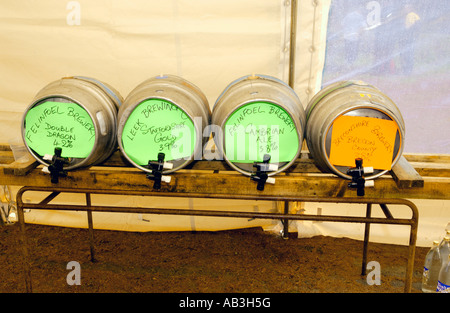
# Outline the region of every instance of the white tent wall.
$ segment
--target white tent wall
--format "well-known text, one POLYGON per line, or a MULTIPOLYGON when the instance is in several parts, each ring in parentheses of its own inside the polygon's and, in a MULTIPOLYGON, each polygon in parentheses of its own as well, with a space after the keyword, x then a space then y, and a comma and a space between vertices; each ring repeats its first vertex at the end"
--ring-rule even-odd
MULTIPOLYGON (((162 73, 179 75, 197 85, 205 94, 212 109, 216 99, 228 83, 241 76, 253 73, 272 75, 286 82, 289 80, 290 53, 291 1, 266 0, 188 1, 174 0, 170 1, 140 0, 129 2, 120 0, 38 1, 19 0, 0 4, 0 35, 2 46, 0 53, 0 142, 20 141, 20 121, 23 113, 36 93, 48 83, 65 76, 79 75, 90 76, 109 83, 125 97, 138 84, 144 80, 162 73)), ((336 26, 339 15, 334 14, 345 2, 338 0, 298 0, 295 58, 294 87, 304 106, 321 87, 338 79, 368 79, 376 86, 393 86, 387 91, 394 92, 396 78, 389 73, 383 77, 363 75, 371 72, 357 69, 366 68, 361 54, 352 68, 337 68, 347 62, 339 58, 342 51, 343 35, 336 26)), ((260 226, 269 229, 280 229, 273 221, 220 218, 149 216, 135 214, 99 213, 94 215, 95 228, 141 231, 156 230, 213 230, 260 226)), ((433 125, 431 117, 424 123, 419 122, 424 105, 410 106, 402 104, 401 109, 407 122, 407 152, 419 152, 448 153, 448 140, 441 128, 448 129, 448 115, 444 115, 440 123, 433 125), (426 129, 427 134, 423 140, 416 140, 415 135, 426 129)), ((259 201, 235 201, 191 199, 158 199, 152 199, 152 205, 169 207, 272 211, 281 211, 276 203, 259 201)), ((419 245, 428 245, 450 218, 450 204, 446 201, 420 201, 419 245)), ((298 229, 299 236, 326 235, 362 238, 362 226, 334 223, 292 222, 292 229, 298 229)), ((27 222, 32 223, 78 227, 87 227, 85 213, 32 211, 25 214, 27 222)), ((433 103, 433 110, 448 113, 448 90, 438 81, 420 85, 423 93, 429 89, 440 90, 442 96, 433 103)), ((102 197, 93 198, 97 204, 123 204, 141 206, 150 205, 143 197, 102 197)), ((397 236, 398 226, 374 228, 373 232, 375 241, 405 244, 397 236)), ((377 2, 383 8, 386 1, 359 1, 355 2, 365 10, 366 24, 373 16, 377 2)), ((295 212, 317 212, 317 204, 297 204, 291 209, 295 212)), ((68 196, 59 201, 76 203, 84 199, 68 196)), ((444 65, 448 64, 448 52, 438 60, 444 65)), ((439 25, 444 25, 449 19, 443 14, 439 25)), ((322 211, 333 210, 333 206, 321 206, 322 211)), ((30 202, 39 199, 38 195, 30 195, 30 202)), ((409 101, 414 100, 415 93, 411 91, 409 101)), ((394 101, 403 99, 394 94, 394 101)))
MULTIPOLYGON (((0 36, 2 40, 0 79, 0 142, 21 143, 20 122, 24 111, 38 91, 48 83, 65 76, 81 75, 93 77, 110 84, 125 97, 138 84, 144 80, 162 73, 179 75, 197 85, 205 94, 212 108, 217 97, 230 82, 244 75, 258 73, 274 76, 288 83, 290 59, 291 1, 255 0, 239 1, 235 0, 219 1, 198 0, 194 1, 95 1, 63 1, 56 4, 52 1, 30 1, 20 0, 13 3, 0 3, 0 36)), ((274 221, 221 218, 154 216, 148 217, 136 214, 100 213, 94 215, 94 224, 96 228, 139 231, 154 230, 216 230, 260 226, 272 229, 274 221)), ((207 208, 221 210, 244 210, 277 211, 281 210, 275 202, 192 199, 157 199, 151 199, 151 206, 190 208, 207 208)), ((308 42, 321 41, 311 35, 314 27, 326 26, 329 1, 322 1, 320 5, 307 1, 299 1, 298 9, 300 20, 297 31, 300 39, 307 38, 308 42)), ((320 86, 320 80, 310 78, 309 73, 323 65, 323 57, 312 54, 300 43, 297 50, 296 85, 305 92, 299 94, 305 107, 310 93, 305 86, 320 86)), ((80 227, 87 227, 86 214, 75 212, 52 212, 32 211, 26 213, 26 222, 31 223, 80 227)), ((149 199, 124 197, 94 197, 95 204, 149 206, 149 199)), ((76 196, 67 196, 58 201, 77 203, 85 201, 76 196)), ((30 194, 29 201, 41 200, 42 195, 30 194)))

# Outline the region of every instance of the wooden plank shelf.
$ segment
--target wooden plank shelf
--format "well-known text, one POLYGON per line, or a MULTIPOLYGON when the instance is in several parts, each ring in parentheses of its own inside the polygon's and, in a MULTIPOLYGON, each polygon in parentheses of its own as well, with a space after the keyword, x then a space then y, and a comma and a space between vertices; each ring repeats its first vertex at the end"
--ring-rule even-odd
MULTIPOLYGON (((356 190, 348 187, 348 181, 333 174, 320 172, 306 150, 289 169, 274 176, 277 182, 273 185, 266 184, 264 192, 256 190, 256 184, 248 177, 231 169, 225 161, 216 160, 210 161, 205 160, 192 162, 188 167, 171 174, 172 180, 170 184, 162 184, 162 188, 154 193, 178 196, 187 193, 194 193, 203 194, 206 198, 210 194, 262 196, 267 195, 285 198, 300 196, 323 197, 352 197, 356 196, 356 190)), ((388 175, 384 175, 375 180, 375 187, 366 189, 366 197, 385 198, 436 199, 450 199, 450 156, 444 155, 425 155, 405 154, 388 175)), ((70 171, 68 177, 60 179, 58 186, 65 187, 107 189, 148 190, 153 188, 153 181, 146 178, 146 173, 132 166, 121 155, 120 151, 116 151, 112 156, 101 165, 70 171)), ((56 186, 51 184, 49 175, 42 172, 42 166, 29 154, 16 161, 8 145, 0 145, 0 184, 5 185, 28 186, 56 186)))

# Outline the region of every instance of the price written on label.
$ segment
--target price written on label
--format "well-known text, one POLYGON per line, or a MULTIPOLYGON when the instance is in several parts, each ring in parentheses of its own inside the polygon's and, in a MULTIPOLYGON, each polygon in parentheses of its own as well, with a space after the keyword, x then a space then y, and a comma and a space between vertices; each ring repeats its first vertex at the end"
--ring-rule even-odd
POLYGON ((227 157, 231 162, 244 163, 252 163, 256 161, 261 162, 265 154, 270 154, 272 163, 279 162, 289 162, 295 157, 299 147, 299 140, 295 125, 291 117, 284 109, 277 105, 265 102, 255 102, 246 105, 233 112, 227 120, 224 127, 225 149, 227 157))
POLYGON ((368 117, 352 116, 340 116, 333 122, 332 133, 329 162, 336 166, 355 166, 355 158, 362 158, 365 166, 371 166, 375 169, 382 170, 390 170, 392 165, 393 156, 395 148, 395 142, 398 129, 397 125, 394 121, 368 117))
POLYGON ((74 103, 68 103, 49 101, 43 103, 35 106, 26 113, 24 127, 25 140, 28 146, 41 156, 48 154, 53 155, 55 147, 62 148, 62 157, 83 158, 88 157, 93 148, 95 141, 95 128, 91 118, 86 110, 79 105, 74 103))

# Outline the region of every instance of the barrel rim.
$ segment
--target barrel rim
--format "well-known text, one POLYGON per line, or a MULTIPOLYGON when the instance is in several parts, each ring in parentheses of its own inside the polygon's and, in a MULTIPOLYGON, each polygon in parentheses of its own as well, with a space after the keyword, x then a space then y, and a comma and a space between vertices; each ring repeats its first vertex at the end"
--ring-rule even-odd
POLYGON ((86 76, 74 76, 72 77, 67 77, 62 79, 74 79, 76 80, 88 82, 93 84, 101 89, 106 92, 106 93, 110 98, 112 100, 113 104, 116 109, 119 109, 123 102, 123 100, 119 92, 107 84, 95 78, 86 76))
MULTIPOLYGON (((266 99, 250 99, 241 103, 231 111, 226 114, 220 126, 224 135, 224 126, 230 115, 242 107, 256 102, 264 102, 272 104, 277 106, 285 110, 293 121, 296 126, 299 143, 296 155, 294 158, 276 171, 268 172, 268 176, 272 176, 285 170, 291 166, 296 160, 300 156, 302 147, 302 143, 300 143, 300 136, 303 140, 303 128, 300 127, 301 131, 301 137, 299 134, 299 123, 301 127, 301 120, 297 121, 292 113, 288 108, 282 107, 278 104, 273 101, 266 99)), ((225 150, 223 144, 221 147, 219 144, 218 148, 225 160, 232 168, 241 173, 250 177, 252 173, 247 171, 243 170, 235 165, 228 158, 224 150, 225 150)), ((225 136, 223 135, 222 145, 225 141, 225 136)))
POLYGON ((359 85, 354 81, 345 81, 341 82, 336 82, 337 86, 333 88, 331 88, 332 84, 319 91, 313 99, 311 99, 311 102, 307 107, 305 111, 306 119, 306 123, 307 123, 313 111, 316 107, 317 104, 321 101, 327 96, 333 92, 340 89, 348 87, 354 85, 359 85), (329 88, 330 86, 330 90, 326 89, 329 88))
POLYGON ((197 85, 186 79, 180 76, 172 74, 159 74, 161 75, 154 76, 147 79, 138 84, 129 94, 123 103, 127 102, 130 96, 134 96, 143 90, 140 89, 154 85, 158 86, 160 84, 166 84, 166 87, 174 88, 174 85, 181 88, 184 91, 188 90, 190 94, 199 99, 201 103, 201 108, 206 110, 209 117, 211 114, 211 109, 207 98, 205 94, 197 85))
MULTIPOLYGON (((25 137, 25 119, 28 111, 34 107, 47 99, 56 98, 61 98, 66 99, 80 106, 87 112, 90 117, 95 130, 95 134, 94 148, 98 143, 99 138, 98 136, 99 130, 97 125, 93 116, 86 107, 71 97, 63 94, 54 93, 54 94, 36 99, 28 106, 24 113, 22 117, 21 128, 22 138, 28 151, 43 165, 50 165, 50 163, 46 162, 42 159, 42 156, 38 156, 34 151, 34 150, 30 148, 26 142, 25 137)), ((84 158, 79 162, 75 164, 63 167, 66 170, 71 170, 80 167, 84 166, 85 163, 88 163, 88 159, 93 155, 94 149, 91 150, 88 156, 84 158)))
MULTIPOLYGON (((335 120, 351 111, 362 109, 369 109, 376 110, 386 115, 393 121, 397 124, 397 131, 399 135, 400 142, 399 145, 399 149, 396 155, 391 164, 392 166, 396 164, 401 156, 403 151, 403 147, 404 137, 399 123, 397 119, 387 110, 384 111, 378 108, 369 106, 360 106, 356 107, 350 108, 342 112, 332 119, 331 122, 326 125, 326 130, 321 138, 320 146, 325 156, 324 161, 329 168, 337 175, 347 179, 352 179, 352 177, 340 171, 329 161, 329 157, 326 152, 326 142, 325 138, 327 138, 332 125, 333 125, 335 120)), ((379 173, 365 177, 367 180, 371 180, 383 175, 390 170, 384 170, 379 173)))
MULTIPOLYGON (((202 144, 203 132, 200 128, 200 126, 196 123, 194 118, 185 110, 171 100, 165 97, 157 96, 148 96, 130 106, 122 106, 127 109, 121 115, 118 121, 117 134, 117 140, 119 148, 127 160, 136 167, 146 172, 151 172, 152 170, 144 167, 138 164, 129 157, 124 148, 122 142, 123 129, 129 117, 134 111, 137 107, 145 101, 154 99, 166 101, 176 106, 186 114, 193 123, 196 134, 197 139, 195 145, 194 150, 189 157, 181 158, 185 160, 180 166, 172 168, 173 169, 163 171, 163 174, 168 174, 176 171, 183 168, 189 164, 194 158, 196 154, 197 148, 202 148, 202 144), (124 119, 125 115, 127 117, 124 119)), ((124 103, 127 101, 125 99, 124 103)))
POLYGON ((278 83, 280 85, 289 89, 293 96, 295 96, 300 103, 300 99, 291 86, 285 82, 278 78, 273 76, 261 74, 251 74, 249 75, 245 75, 234 80, 228 84, 225 88, 220 94, 216 100, 213 107, 215 107, 220 101, 227 92, 233 87, 241 83, 245 83, 248 81, 258 80, 261 81, 269 81, 274 83, 278 83))

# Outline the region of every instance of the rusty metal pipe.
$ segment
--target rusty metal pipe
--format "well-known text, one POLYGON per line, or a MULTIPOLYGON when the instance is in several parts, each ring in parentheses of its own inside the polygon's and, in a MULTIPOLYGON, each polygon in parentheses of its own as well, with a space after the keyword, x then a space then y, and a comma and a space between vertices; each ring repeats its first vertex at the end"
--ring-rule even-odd
POLYGON ((52 201, 55 198, 61 193, 59 192, 52 192, 51 194, 44 199, 38 204, 43 205, 45 205, 52 201))
POLYGON ((90 193, 86 193, 86 207, 88 223, 89 234, 90 252, 91 258, 91 262, 95 262, 95 258, 94 239, 93 228, 93 224, 92 211, 91 206, 92 208, 91 201, 91 195, 90 193))
POLYGON ((184 215, 199 216, 222 217, 249 218, 269 219, 325 221, 336 222, 368 223, 383 224, 411 225, 413 221, 409 219, 394 219, 378 218, 356 217, 351 217, 327 215, 313 215, 301 214, 301 215, 277 213, 249 212, 225 211, 200 210, 180 209, 155 208, 141 207, 128 208, 111 206, 93 206, 87 207, 84 205, 66 205, 54 204, 50 205, 30 204, 23 204, 23 208, 31 209, 73 211, 111 212, 114 213, 133 213, 150 214, 173 215, 184 215))
POLYGON ((418 218, 418 210, 415 204, 408 200, 404 199, 391 199, 377 198, 355 197, 342 198, 332 197, 325 197, 321 198, 313 197, 274 196, 260 195, 245 195, 223 194, 184 193, 157 191, 134 191, 112 190, 73 189, 58 187, 39 187, 27 186, 21 188, 17 193, 17 202, 21 201, 22 194, 28 191, 34 191, 51 192, 55 191, 71 193, 81 193, 104 194, 135 196, 177 197, 184 198, 211 198, 220 199, 243 200, 276 201, 293 201, 317 203, 325 202, 328 203, 341 203, 362 204, 373 203, 371 204, 401 205, 405 205, 411 208, 413 214, 412 219, 418 218))
POLYGON ((386 217, 386 218, 390 219, 394 218, 393 217, 389 209, 386 204, 380 204, 380 206, 383 212, 386 217))
MULTIPOLYGON (((370 223, 365 223, 364 238, 363 251, 363 255, 362 266, 361 275, 364 276, 366 275, 367 253, 368 247, 370 228, 370 223)), ((366 208, 366 218, 371 218, 371 213, 372 205, 373 204, 369 203, 366 208)))

